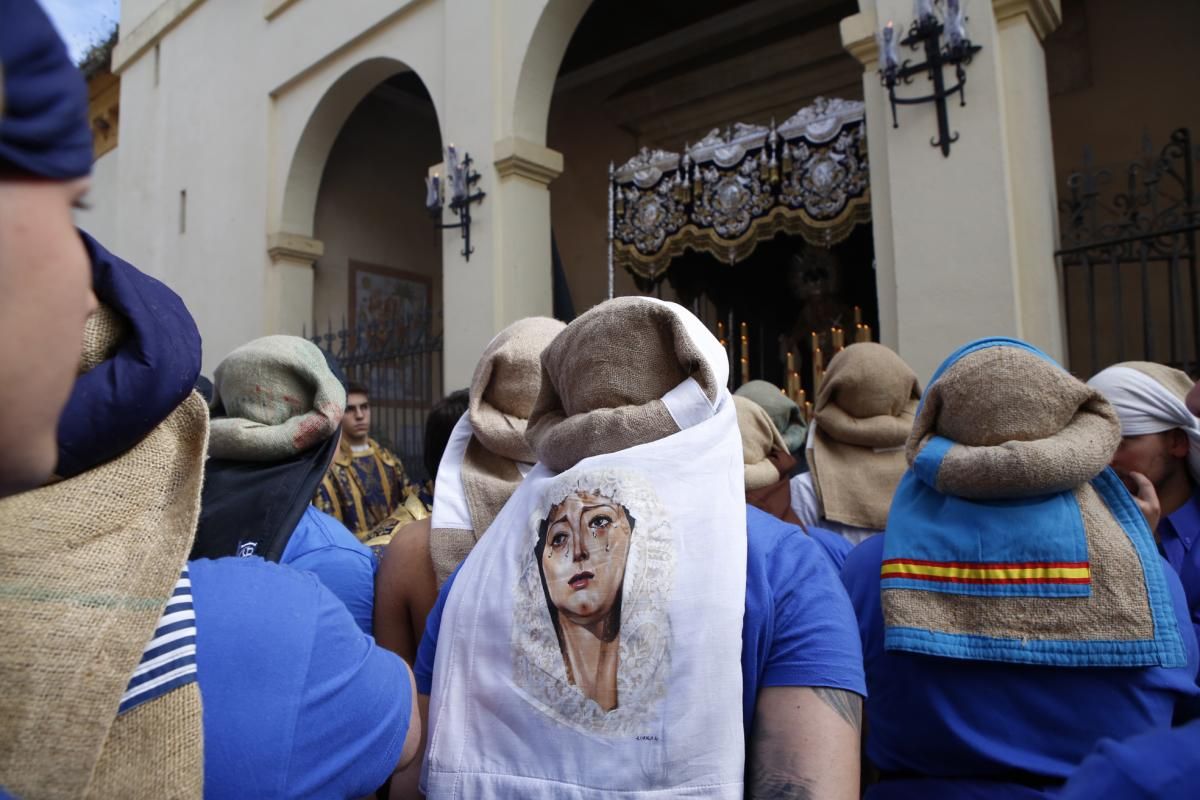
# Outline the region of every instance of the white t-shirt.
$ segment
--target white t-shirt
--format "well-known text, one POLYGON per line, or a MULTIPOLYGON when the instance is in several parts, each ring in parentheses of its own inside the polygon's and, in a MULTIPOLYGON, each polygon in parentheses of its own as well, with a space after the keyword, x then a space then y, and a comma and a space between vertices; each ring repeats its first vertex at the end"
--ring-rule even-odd
POLYGON ((813 485, 812 472, 806 472, 790 479, 790 500, 792 509, 798 518, 807 526, 819 527, 839 534, 855 545, 872 535, 883 531, 853 526, 826 519, 821 514, 821 508, 813 485))

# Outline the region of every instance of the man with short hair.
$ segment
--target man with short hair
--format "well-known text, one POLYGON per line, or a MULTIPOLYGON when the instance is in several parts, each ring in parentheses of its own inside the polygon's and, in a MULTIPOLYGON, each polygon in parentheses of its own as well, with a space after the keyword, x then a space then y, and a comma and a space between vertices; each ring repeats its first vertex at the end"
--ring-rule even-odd
POLYGON ((1147 362, 1125 362, 1105 369, 1091 379, 1088 384, 1100 391, 1115 408, 1121 424, 1121 443, 1112 458, 1112 466, 1138 500, 1154 531, 1161 552, 1179 576, 1184 588, 1193 625, 1200 635, 1200 547, 1196 546, 1200 531, 1200 422, 1185 402, 1194 384, 1184 372, 1159 364, 1147 362))
POLYGON ((350 380, 346 387, 347 401, 341 429, 341 440, 329 470, 315 494, 314 505, 341 521, 361 540, 366 541, 373 529, 395 512, 400 512, 405 522, 423 518, 428 512, 408 482, 402 462, 389 450, 370 437, 371 417, 369 390, 364 384, 350 380))

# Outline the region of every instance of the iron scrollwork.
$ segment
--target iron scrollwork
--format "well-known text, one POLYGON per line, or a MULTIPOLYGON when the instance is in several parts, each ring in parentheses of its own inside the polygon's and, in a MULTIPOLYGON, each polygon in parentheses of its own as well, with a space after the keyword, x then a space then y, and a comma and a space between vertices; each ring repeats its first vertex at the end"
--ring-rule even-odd
POLYGON ((1088 373, 1127 358, 1164 362, 1192 372, 1200 368, 1200 276, 1197 271, 1200 204, 1196 184, 1196 164, 1200 154, 1188 129, 1176 129, 1159 151, 1145 137, 1141 156, 1119 169, 1096 166, 1091 149, 1085 150, 1083 169, 1068 176, 1065 196, 1060 201, 1060 260, 1067 299, 1068 330, 1075 331, 1081 311, 1086 319, 1088 373), (1127 318, 1140 319, 1140 329, 1124 327, 1127 318), (1108 323, 1102 323, 1101 314, 1111 315, 1108 323))

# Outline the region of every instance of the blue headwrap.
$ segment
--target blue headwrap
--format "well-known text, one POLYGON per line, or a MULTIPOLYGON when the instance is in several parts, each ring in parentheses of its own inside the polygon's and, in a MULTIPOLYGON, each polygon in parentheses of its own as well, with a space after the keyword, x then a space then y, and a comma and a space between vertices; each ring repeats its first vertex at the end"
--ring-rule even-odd
POLYGON ((101 303, 118 313, 126 322, 129 330, 110 357, 78 377, 60 420, 58 432, 59 458, 56 474, 66 479, 124 453, 162 422, 191 393, 201 369, 201 340, 197 327, 181 299, 167 287, 110 253, 83 231, 79 231, 92 262, 93 288, 101 303))
POLYGON ((81 178, 91 173, 93 145, 88 119, 88 95, 83 77, 71 61, 61 38, 36 0, 0 0, 0 62, 3 66, 4 93, 3 114, 0 118, 0 161, 28 173, 57 180, 81 178))

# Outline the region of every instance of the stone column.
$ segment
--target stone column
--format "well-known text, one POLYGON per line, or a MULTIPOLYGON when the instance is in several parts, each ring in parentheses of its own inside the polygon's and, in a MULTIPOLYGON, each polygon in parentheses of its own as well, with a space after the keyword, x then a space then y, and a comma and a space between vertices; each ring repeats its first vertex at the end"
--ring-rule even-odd
MULTIPOLYGON (((938 134, 934 104, 898 107, 899 127, 894 129, 886 90, 880 85, 876 31, 889 20, 906 30, 912 15, 911 0, 860 0, 862 12, 841 22, 842 43, 864 66, 864 98, 866 103, 877 280, 883 342, 897 349, 925 381, 954 347, 981 336, 1002 335, 1024 338, 1060 361, 1065 355, 1062 309, 1054 252, 1057 243, 1055 187, 1046 74, 1041 40, 1060 22, 1059 0, 991 0, 969 5, 968 32, 972 42, 983 47, 966 68, 966 106, 961 108, 957 97, 948 100, 950 131, 959 135, 948 158, 929 143, 938 134)), ((911 85, 896 87, 901 96, 928 94, 931 83, 918 76, 911 85)), ((901 58, 924 56, 902 48, 901 58)))
POLYGON ((324 252, 323 243, 313 238, 295 234, 278 232, 268 236, 268 249, 269 263, 267 270, 265 334, 284 334, 299 335, 312 326, 314 271, 314 263, 324 252))

